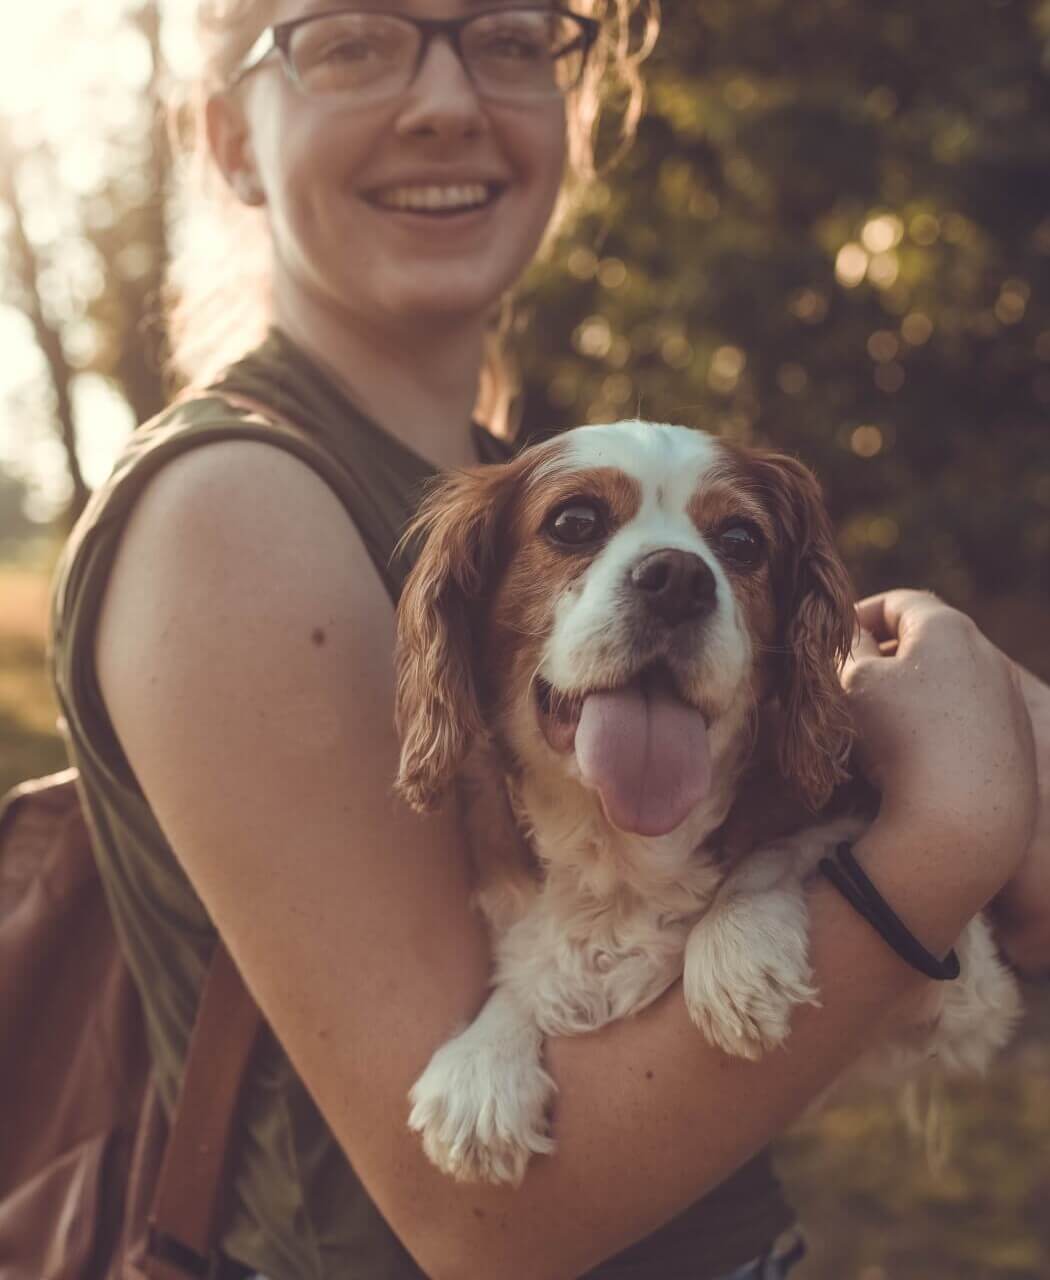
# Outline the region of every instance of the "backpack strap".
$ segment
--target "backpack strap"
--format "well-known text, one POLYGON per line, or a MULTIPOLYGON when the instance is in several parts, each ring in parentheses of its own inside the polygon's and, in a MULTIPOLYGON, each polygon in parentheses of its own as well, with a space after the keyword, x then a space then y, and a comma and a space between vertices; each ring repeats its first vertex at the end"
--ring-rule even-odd
POLYGON ((229 1156, 238 1100, 252 1052, 264 1019, 222 942, 218 940, 203 988, 178 1098, 149 1217, 148 1274, 151 1280, 186 1280, 187 1275, 207 1280, 218 1274, 219 1260, 216 1243, 230 1168, 229 1156))

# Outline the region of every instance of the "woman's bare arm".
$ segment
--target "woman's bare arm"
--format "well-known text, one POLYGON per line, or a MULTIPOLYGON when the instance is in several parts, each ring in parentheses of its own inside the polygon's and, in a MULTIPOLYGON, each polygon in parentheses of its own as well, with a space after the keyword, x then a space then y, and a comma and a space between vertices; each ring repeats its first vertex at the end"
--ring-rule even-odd
MULTIPOLYGON (((486 990, 488 951, 482 925, 468 907, 468 878, 460 834, 450 814, 419 820, 390 794, 399 751, 393 731, 392 613, 359 538, 333 493, 301 463, 266 444, 216 444, 173 462, 155 479, 130 520, 107 594, 96 645, 99 676, 109 713, 146 796, 268 1018, 366 1187, 420 1266, 432 1276, 572 1277, 641 1236, 721 1181, 780 1130, 867 1045, 877 1024, 921 981, 830 890, 812 891, 812 954, 824 1008, 798 1010, 788 1050, 754 1064, 732 1060, 706 1045, 689 1021, 677 987, 645 1014, 593 1035, 549 1044, 549 1063, 559 1086, 555 1157, 535 1161, 518 1191, 458 1185, 432 1169, 406 1125, 408 1090, 437 1046, 478 1010, 486 990)), ((947 891, 944 870, 960 853, 977 860, 985 835, 947 815, 940 829, 925 823, 918 851, 914 815, 904 810, 881 821, 862 846, 874 876, 931 948, 947 949, 970 914, 1007 878, 989 867, 990 888, 970 869, 947 891)))
POLYGON ((1025 670, 1017 668, 1021 688, 1033 725, 1039 781, 1039 809, 1034 838, 1021 867, 994 902, 993 911, 1000 946, 1021 977, 1044 981, 1050 977, 1050 687, 1025 670))

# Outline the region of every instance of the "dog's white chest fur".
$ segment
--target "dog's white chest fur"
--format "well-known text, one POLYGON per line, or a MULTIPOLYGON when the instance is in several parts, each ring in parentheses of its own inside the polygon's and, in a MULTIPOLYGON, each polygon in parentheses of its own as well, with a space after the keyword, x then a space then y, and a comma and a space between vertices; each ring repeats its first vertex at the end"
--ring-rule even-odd
POLYGON ((604 819, 597 798, 560 779, 532 779, 516 789, 515 806, 531 830, 534 846, 544 869, 541 881, 519 897, 515 913, 492 910, 492 898, 482 889, 478 902, 492 924, 496 986, 506 986, 546 1035, 587 1032, 646 1007, 681 976, 687 935, 713 899, 723 874, 702 846, 702 838, 723 820, 731 799, 729 789, 717 788, 680 828, 670 836, 651 839, 615 832, 604 819))
POLYGON ((646 1007, 681 976, 685 944, 689 931, 713 895, 717 880, 709 865, 705 864, 647 897, 622 889, 602 897, 574 893, 556 873, 546 881, 530 911, 496 942, 496 983, 507 985, 545 1034, 571 1034, 591 1030, 646 1007))

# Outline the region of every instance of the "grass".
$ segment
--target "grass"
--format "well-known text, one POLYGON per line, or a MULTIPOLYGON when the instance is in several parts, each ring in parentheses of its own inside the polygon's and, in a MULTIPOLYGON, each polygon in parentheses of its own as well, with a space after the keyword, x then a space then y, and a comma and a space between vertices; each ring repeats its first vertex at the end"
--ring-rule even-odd
MULTIPOLYGON (((943 1170, 933 1173, 921 1146, 908 1134, 898 1098, 885 1094, 855 1094, 799 1123, 777 1143, 777 1164, 808 1232, 810 1255, 791 1280, 1022 1280, 1050 1279, 1050 987, 1029 988, 1029 1017, 1022 1035, 985 1081, 954 1083, 946 1092, 944 1109, 954 1148, 943 1170)), ((0 787, 65 767, 66 757, 55 727, 57 713, 44 668, 48 571, 0 566, 0 787)))
POLYGON ((811 1255, 798 1270, 798 1280, 988 1280, 1048 1280, 1050 1266, 1050 992, 1029 987, 1029 1020, 1018 1040, 983 1081, 952 1082, 941 1105, 951 1148, 943 1167, 933 1168, 922 1146, 906 1128, 897 1095, 859 1092, 825 1111, 804 1119, 777 1144, 778 1167, 806 1226, 811 1255))

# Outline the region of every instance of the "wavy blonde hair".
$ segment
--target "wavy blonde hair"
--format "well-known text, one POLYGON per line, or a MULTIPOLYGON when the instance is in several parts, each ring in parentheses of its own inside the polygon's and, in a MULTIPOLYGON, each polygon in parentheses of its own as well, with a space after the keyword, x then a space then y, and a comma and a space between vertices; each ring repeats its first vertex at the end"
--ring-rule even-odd
MULTIPOLYGON (((178 166, 176 229, 166 288, 172 381, 202 386, 261 341, 271 320, 270 245, 264 210, 244 206, 229 189, 210 154, 204 116, 209 97, 222 90, 272 15, 275 0, 197 0, 195 23, 199 59, 195 77, 172 92, 169 104, 169 126, 178 166)), ((602 22, 603 33, 589 61, 585 77, 569 104, 569 174, 552 226, 562 226, 579 188, 595 174, 595 141, 604 117, 611 110, 618 121, 616 157, 630 142, 643 108, 644 92, 639 67, 656 42, 659 0, 575 0, 575 10, 602 22)), ((506 303, 494 319, 482 379, 478 410, 497 428, 508 421, 517 383, 504 346, 510 312, 506 303)))

